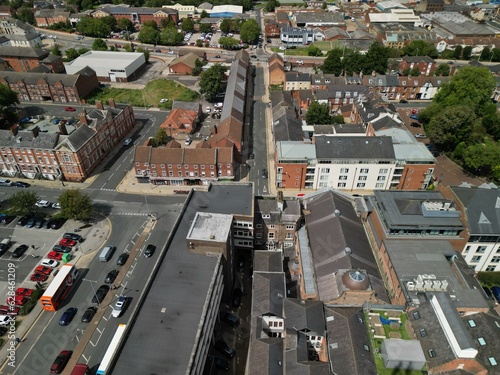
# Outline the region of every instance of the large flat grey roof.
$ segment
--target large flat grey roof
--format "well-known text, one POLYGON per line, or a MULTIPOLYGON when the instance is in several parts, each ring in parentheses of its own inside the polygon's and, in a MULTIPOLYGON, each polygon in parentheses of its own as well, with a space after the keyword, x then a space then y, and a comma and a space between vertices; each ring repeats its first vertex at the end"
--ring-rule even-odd
POLYGON ((186 237, 191 223, 198 211, 217 213, 251 215, 253 200, 253 189, 250 183, 244 185, 213 185, 209 192, 194 192, 188 202, 180 224, 173 235, 170 245, 135 321, 114 368, 113 373, 122 375, 153 374, 183 374, 188 372, 192 352, 196 350, 195 343, 209 288, 217 272, 216 268, 220 258, 187 253, 186 237), (161 308, 166 308, 166 312, 162 313, 161 308))

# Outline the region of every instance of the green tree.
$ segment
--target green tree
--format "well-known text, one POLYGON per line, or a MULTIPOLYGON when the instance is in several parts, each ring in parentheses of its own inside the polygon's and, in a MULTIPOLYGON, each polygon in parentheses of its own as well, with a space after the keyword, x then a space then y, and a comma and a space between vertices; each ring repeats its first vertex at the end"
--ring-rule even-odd
POLYGON ((141 30, 138 35, 138 39, 141 43, 152 44, 157 44, 157 42, 159 38, 159 31, 154 28, 150 26, 146 26, 141 29, 141 30))
POLYGON ((495 167, 499 165, 500 155, 500 144, 489 140, 484 143, 473 144, 467 147, 464 152, 464 167, 468 170, 480 175, 487 176, 491 174, 495 167))
POLYGON ((203 41, 199 39, 197 39, 196 42, 196 46, 201 48, 202 46, 203 48, 203 41))
POLYGON ((448 64, 440 64, 434 72, 434 75, 437 76, 449 76, 450 72, 450 68, 448 64))
POLYGON ((260 27, 256 21, 257 20, 251 19, 246 20, 248 21, 243 22, 243 23, 240 29, 240 38, 243 42, 248 43, 255 43, 257 40, 260 34, 260 27))
POLYGON ((438 54, 437 50, 433 43, 422 40, 416 40, 411 43, 403 48, 403 54, 410 56, 428 56, 432 58, 437 58, 438 54))
POLYGON ((203 65, 204 65, 202 61, 200 59, 196 59, 195 62, 195 66, 192 71, 192 75, 195 76, 197 76, 201 74, 203 65))
POLYGON ((116 24, 117 29, 126 31, 131 32, 133 32, 135 29, 133 22, 130 19, 126 18, 121 18, 117 20, 117 26, 116 24))
POLYGON ((317 47, 313 45, 311 45, 307 47, 307 55, 310 56, 323 56, 322 50, 317 47))
POLYGON ((87 17, 83 17, 78 23, 76 27, 77 31, 81 34, 92 37, 105 38, 111 33, 111 29, 107 23, 101 19, 97 18, 87 17))
POLYGON ((463 50, 463 47, 461 45, 457 45, 455 48, 454 53, 454 58, 458 60, 459 59, 461 59, 463 50))
POLYGON ((338 76, 342 73, 343 69, 342 59, 343 55, 343 50, 336 48, 329 51, 326 58, 323 63, 322 69, 323 73, 328 74, 334 74, 338 76))
POLYGON ((200 23, 199 28, 199 30, 203 33, 208 33, 212 31, 211 25, 207 23, 200 23))
POLYGON ((156 30, 160 29, 159 28, 157 23, 153 20, 147 20, 149 21, 145 21, 142 23, 142 27, 150 27, 156 30))
POLYGON ((345 56, 342 61, 342 72, 351 75, 354 73, 360 73, 361 71, 371 73, 376 63, 367 62, 367 58, 366 55, 363 55, 357 51, 347 50, 344 54, 345 56))
POLYGON ((223 19, 219 27, 220 29, 223 33, 227 33, 231 31, 231 21, 228 19, 223 19))
POLYGON ((482 119, 482 125, 488 134, 496 141, 500 141, 500 115, 496 110, 496 105, 493 109, 492 113, 487 113, 482 119))
POLYGON ((484 47, 480 54, 479 61, 483 60, 484 61, 489 61, 492 57, 492 52, 489 47, 484 47))
POLYGON ((457 106, 469 106, 477 115, 481 115, 487 105, 491 103, 490 99, 492 95, 493 89, 496 85, 496 81, 487 68, 479 67, 465 66, 456 73, 448 83, 445 83, 435 97, 434 102, 444 107, 457 106))
POLYGON ((240 44, 240 43, 237 39, 230 37, 220 37, 219 39, 219 43, 223 48, 228 49, 232 49, 239 48, 240 44))
POLYGON ((36 192, 26 191, 20 191, 22 192, 17 192, 10 197, 9 202, 9 207, 12 214, 25 216, 26 215, 30 215, 38 209, 35 205, 39 198, 38 194, 36 192))
POLYGON ((61 208, 59 212, 59 216, 68 219, 84 221, 89 219, 93 212, 93 204, 91 198, 86 194, 82 192, 78 189, 71 189, 63 192, 59 197, 58 201, 61 206, 61 208))
POLYGON ((160 21, 160 22, 162 29, 171 28, 177 28, 177 26, 174 21, 170 19, 162 18, 160 21))
POLYGON ((97 38, 95 39, 94 40, 92 46, 92 50, 101 51, 107 51, 108 47, 106 43, 103 39, 97 38))
POLYGON ((465 46, 467 47, 463 48, 462 56, 464 60, 470 60, 472 52, 472 46, 465 46))
POLYGON ((36 25, 36 21, 34 15, 33 9, 28 8, 27 6, 23 6, 22 8, 18 9, 16 13, 15 12, 15 17, 21 21, 22 21, 31 25, 36 25))
POLYGON ((211 67, 201 74, 201 78, 199 84, 200 88, 200 92, 204 95, 206 100, 210 102, 215 99, 216 95, 224 91, 226 82, 225 71, 226 73, 226 68, 219 64, 216 64, 211 67))
POLYGON ((305 117, 307 125, 321 125, 332 124, 334 120, 330 114, 329 109, 327 104, 321 104, 317 102, 313 102, 309 107, 305 117))
POLYGON ((447 151, 454 151, 460 142, 466 140, 471 136, 472 130, 477 124, 479 121, 471 106, 452 106, 446 107, 432 117, 427 127, 427 133, 432 141, 440 150, 447 151))
POLYGON ((200 19, 207 18, 209 18, 209 14, 204 10, 202 10, 202 12, 200 14, 200 19))
POLYGON ((0 119, 3 126, 10 126, 12 123, 17 122, 18 119, 14 112, 14 109, 10 107, 15 104, 19 104, 18 96, 17 93, 11 90, 9 86, 0 83, 0 119))
POLYGON ((61 56, 62 54, 60 50, 59 45, 56 43, 55 43, 51 50, 52 55, 57 56, 61 56))
POLYGON ((129 44, 125 44, 124 47, 123 47, 126 52, 134 52, 134 48, 132 44, 133 43, 127 43, 129 44))
POLYGON ((160 35, 161 44, 169 46, 173 46, 180 45, 183 43, 184 37, 182 33, 179 33, 175 27, 170 27, 163 30, 160 35))
POLYGON ((381 74, 385 74, 387 70, 389 54, 389 50, 380 43, 379 42, 375 42, 371 44, 371 45, 367 53, 363 58, 364 67, 362 68, 363 72, 370 73, 373 71, 375 71, 381 74))
POLYGON ((70 48, 65 51, 66 57, 68 61, 71 61, 79 57, 78 51, 74 48, 70 48))
POLYGON ((116 29, 117 25, 117 20, 112 16, 108 16, 101 18, 102 22, 103 22, 109 27, 110 31, 116 29))
POLYGON ((345 123, 344 119, 342 115, 334 115, 336 116, 332 116, 332 123, 337 124, 343 124, 345 123))
POLYGON ((492 50, 492 54, 491 61, 496 62, 500 62, 500 48, 493 48, 492 50))
POLYGON ((421 73, 418 67, 418 66, 410 70, 410 76, 417 77, 421 75, 421 73))
POLYGON ((279 2, 276 0, 268 0, 265 5, 264 10, 267 12, 274 12, 275 9, 278 5, 279 7, 279 2))
POLYGON ((144 54, 145 58, 146 64, 148 64, 150 59, 150 51, 148 49, 141 47, 140 46, 137 50, 137 52, 140 52, 144 54))
POLYGON ((157 131, 151 142, 153 147, 157 147, 165 145, 171 140, 171 137, 166 133, 165 129, 160 127, 157 131))
POLYGON ((83 48, 79 48, 77 51, 80 56, 88 52, 89 50, 88 48, 84 47, 83 48))
POLYGON ((181 24, 181 30, 185 32, 188 32, 194 30, 194 23, 192 19, 190 18, 183 18, 181 24))

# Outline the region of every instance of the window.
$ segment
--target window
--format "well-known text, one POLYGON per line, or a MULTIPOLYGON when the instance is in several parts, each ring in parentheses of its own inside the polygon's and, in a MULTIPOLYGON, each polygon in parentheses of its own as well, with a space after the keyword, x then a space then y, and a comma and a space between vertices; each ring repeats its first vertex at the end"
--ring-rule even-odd
POLYGON ((262 224, 256 224, 256 227, 257 229, 262 228, 262 224))
POLYGON ((294 225, 286 225, 286 230, 294 230, 294 225))
POLYGON ((341 168, 340 173, 349 173, 349 168, 341 168))
POLYGON ((287 240, 293 239, 293 233, 286 233, 285 238, 285 239, 289 239, 287 240))
POLYGON ((367 176, 359 176, 358 180, 361 181, 366 181, 367 180, 367 176))
POLYGON ((330 168, 321 168, 321 173, 330 173, 330 168))
POLYGON ((491 260, 491 263, 500 263, 500 256, 493 256, 491 260))
POLYGON ((388 173, 388 169, 387 168, 383 168, 379 170, 379 174, 386 174, 388 173))
POLYGON ((467 246, 466 247, 464 251, 464 254, 468 253, 470 250, 471 246, 469 245, 467 246))
POLYGON ((205 165, 202 165, 200 166, 203 171, 205 169, 205 165))
POLYGON ((479 246, 476 251, 476 253, 485 253, 486 249, 486 246, 479 246))
POLYGON ((322 187, 328 187, 328 183, 326 182, 320 182, 319 185, 320 189, 322 187))
POLYGON ((269 227, 269 229, 275 229, 275 225, 274 224, 270 224, 269 227))
POLYGON ((338 183, 337 187, 340 188, 345 188, 346 187, 346 183, 338 183))
POLYGON ((274 234, 275 236, 274 232, 270 232, 269 234, 268 232, 268 239, 274 239, 274 234))
POLYGON ((339 176, 339 180, 342 181, 343 181, 347 180, 348 176, 344 175, 340 175, 342 176, 339 176))
POLYGON ((472 263, 476 263, 480 262, 480 261, 482 257, 483 256, 473 256, 471 260, 472 263))
POLYGON ((165 168, 165 164, 161 164, 161 168, 164 169, 165 168))
POLYGON ((325 175, 321 175, 320 178, 321 181, 327 181, 328 179, 328 175, 324 174, 325 175))
POLYGON ((358 183, 357 186, 359 188, 364 188, 365 187, 365 183, 358 183))
POLYGON ((369 169, 367 168, 362 168, 361 170, 360 168, 360 173, 368 173, 369 171, 369 169))
POLYGON ((374 186, 376 187, 374 188, 381 189, 384 187, 384 183, 378 183, 374 186))

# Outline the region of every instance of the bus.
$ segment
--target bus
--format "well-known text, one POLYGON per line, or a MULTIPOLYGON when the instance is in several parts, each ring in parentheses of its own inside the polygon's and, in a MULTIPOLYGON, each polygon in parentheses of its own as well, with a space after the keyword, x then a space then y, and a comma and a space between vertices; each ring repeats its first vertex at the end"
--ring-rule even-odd
POLYGON ((111 366, 117 354, 122 343, 123 338, 126 330, 126 324, 120 324, 117 329, 109 346, 97 370, 96 375, 101 375, 110 374, 111 366))
POLYGON ((45 292, 40 299, 43 309, 49 311, 56 311, 60 305, 66 298, 72 289, 78 277, 78 269, 73 265, 67 264, 63 265, 45 292))

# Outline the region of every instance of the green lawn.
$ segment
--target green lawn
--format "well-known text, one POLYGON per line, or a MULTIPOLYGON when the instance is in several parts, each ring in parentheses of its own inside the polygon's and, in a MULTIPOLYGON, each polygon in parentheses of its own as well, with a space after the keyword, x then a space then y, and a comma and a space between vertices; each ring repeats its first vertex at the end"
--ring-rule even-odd
POLYGON ((163 79, 159 79, 154 81, 149 82, 143 90, 133 89, 111 88, 107 87, 94 93, 92 96, 87 99, 87 103, 94 104, 97 99, 107 104, 108 99, 114 99, 116 103, 125 103, 140 107, 148 106, 161 107, 170 107, 173 100, 188 101, 192 102, 198 100, 200 96, 197 92, 193 91, 174 81, 163 79), (161 98, 166 98, 170 100, 165 104, 159 104, 161 98))

